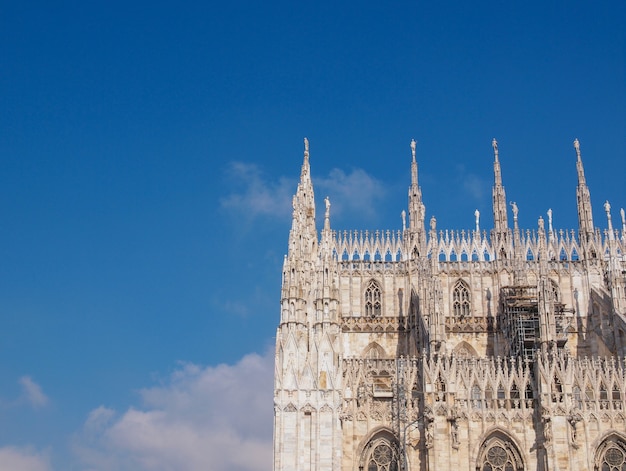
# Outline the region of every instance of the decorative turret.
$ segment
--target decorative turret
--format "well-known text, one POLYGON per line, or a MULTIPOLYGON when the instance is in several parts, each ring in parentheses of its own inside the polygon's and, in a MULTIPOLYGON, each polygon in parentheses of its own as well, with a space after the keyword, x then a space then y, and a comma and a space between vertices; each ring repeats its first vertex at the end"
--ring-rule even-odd
POLYGON ((422 200, 422 194, 418 182, 418 168, 416 160, 416 141, 412 139, 411 144, 412 155, 411 174, 411 185, 409 191, 409 219, 410 241, 411 247, 410 252, 411 256, 426 256, 426 236, 424 223, 425 219, 425 207, 422 200))
POLYGON ((591 203, 589 190, 586 183, 583 165, 581 157, 580 146, 578 139, 575 139, 573 144, 577 155, 577 161, 576 163, 578 179, 577 191, 577 204, 579 227, 579 238, 587 259, 590 254, 588 253, 589 245, 594 240, 594 230, 591 203))

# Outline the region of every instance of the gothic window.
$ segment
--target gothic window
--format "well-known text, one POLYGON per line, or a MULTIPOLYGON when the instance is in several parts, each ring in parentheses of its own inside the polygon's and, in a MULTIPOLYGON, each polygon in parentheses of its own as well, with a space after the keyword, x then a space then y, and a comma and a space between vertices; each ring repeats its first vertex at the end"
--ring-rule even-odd
POLYGON ((621 439, 617 437, 612 437, 600 445, 596 453, 596 462, 594 467, 594 471, 626 471, 626 443, 621 439))
POLYGON ((525 391, 525 399, 528 400, 532 400, 534 397, 532 386, 529 384, 528 384, 525 391))
POLYGON ((364 451, 364 466, 360 466, 360 469, 367 471, 398 471, 399 467, 399 451, 395 441, 386 437, 381 437, 371 441, 364 451))
POLYGON ((367 359, 373 359, 373 360, 385 358, 386 357, 385 350, 377 343, 373 342, 366 348, 362 356, 367 359))
POLYGON ((382 312, 381 295, 381 290, 378 284, 374 280, 370 280, 370 281, 365 292, 365 310, 366 316, 375 317, 380 316, 382 312))
POLYGON ((619 387, 617 384, 614 384, 612 392, 612 400, 615 401, 620 401, 621 399, 621 395, 619 387))
POLYGON ((605 385, 601 381, 600 386, 600 400, 603 401, 607 401, 608 399, 608 393, 605 385))
POLYGON ((486 441, 481 448, 476 468, 477 471, 516 471, 524 469, 521 455, 513 443, 507 439, 508 437, 501 433, 497 433, 486 441))
POLYGON ((470 315, 470 296, 469 289, 466 283, 462 280, 458 280, 455 284, 453 290, 453 310, 454 316, 462 318, 470 315))
POLYGON ((575 385, 573 388, 574 404, 575 402, 576 407, 581 408, 582 408, 582 395, 581 390, 579 386, 575 385))
POLYGON ((471 399, 473 408, 477 409, 481 409, 482 407, 482 400, 481 389, 478 384, 474 384, 471 389, 471 399))

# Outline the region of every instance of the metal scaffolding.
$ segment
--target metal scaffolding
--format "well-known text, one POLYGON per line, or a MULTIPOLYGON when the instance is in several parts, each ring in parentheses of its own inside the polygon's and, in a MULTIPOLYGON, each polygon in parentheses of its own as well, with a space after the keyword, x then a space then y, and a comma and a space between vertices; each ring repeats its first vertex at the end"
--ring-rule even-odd
POLYGON ((509 341, 509 356, 519 356, 527 358, 531 358, 536 350, 540 340, 539 303, 538 290, 536 286, 510 286, 502 288, 501 294, 502 306, 501 314, 502 330, 505 336, 509 341))

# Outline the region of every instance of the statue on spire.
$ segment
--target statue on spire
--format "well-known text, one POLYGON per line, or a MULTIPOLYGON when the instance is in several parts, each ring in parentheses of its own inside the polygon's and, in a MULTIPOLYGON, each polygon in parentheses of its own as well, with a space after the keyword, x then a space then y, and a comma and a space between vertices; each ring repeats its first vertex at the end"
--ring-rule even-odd
POLYGON ((496 155, 498 154, 498 144, 496 139, 494 137, 492 141, 492 146, 496 155))
POLYGON ((309 142, 307 138, 305 136, 304 140, 305 152, 309 153, 309 142))
POLYGON ((578 139, 576 137, 573 143, 574 147, 576 151, 577 156, 580 160, 581 155, 580 154, 580 144, 578 139))
POLYGON ((413 139, 412 138, 410 146, 411 144, 412 154, 413 160, 415 160, 416 156, 416 141, 413 139))

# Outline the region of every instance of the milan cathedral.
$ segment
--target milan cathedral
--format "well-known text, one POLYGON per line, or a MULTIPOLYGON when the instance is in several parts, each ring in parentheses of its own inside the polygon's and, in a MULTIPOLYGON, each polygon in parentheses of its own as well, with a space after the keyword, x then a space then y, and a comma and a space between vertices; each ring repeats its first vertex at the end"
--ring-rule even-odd
POLYGON ((403 211, 401 231, 336 231, 331 228, 328 198, 321 233, 316 226, 314 192, 310 173, 309 144, 305 138, 304 160, 293 204, 293 218, 283 267, 279 326, 276 337, 274 409, 274 471, 398 471, 402 470, 517 471, 527 470, 626 471, 626 216, 621 208, 621 226, 612 223, 610 203, 604 203, 605 230, 595 227, 578 139, 574 143, 577 183, 578 230, 553 230, 550 210, 531 230, 518 227, 518 205, 506 202, 497 143, 494 138, 493 229, 481 233, 477 214, 475 231, 438 230, 435 217, 426 222, 416 158, 416 146, 413 140, 407 212, 403 211))

